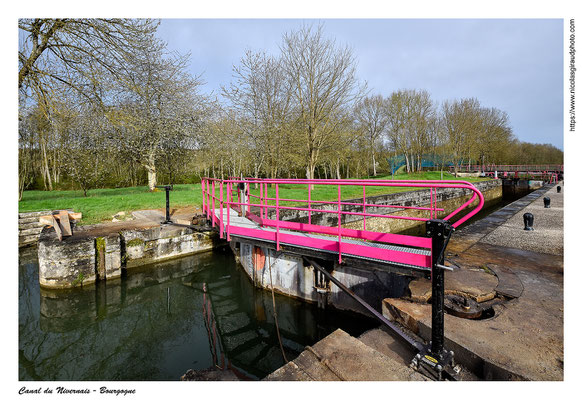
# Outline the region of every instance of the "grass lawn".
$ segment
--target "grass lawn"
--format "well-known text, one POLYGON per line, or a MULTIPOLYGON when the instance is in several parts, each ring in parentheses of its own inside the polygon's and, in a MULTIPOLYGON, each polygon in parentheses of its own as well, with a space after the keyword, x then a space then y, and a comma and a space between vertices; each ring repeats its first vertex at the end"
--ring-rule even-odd
MULTIPOLYGON (((128 212, 143 209, 157 209, 165 207, 165 191, 149 192, 147 186, 112 189, 96 189, 88 191, 88 196, 84 197, 82 191, 25 191, 19 205, 19 212, 64 209, 69 208, 83 213, 82 224, 91 224, 112 219, 113 215, 121 211, 128 212)), ((200 184, 174 185, 174 190, 170 192, 170 204, 172 208, 192 206, 200 208, 202 204, 202 196, 200 184)), ((279 194, 280 198, 307 199, 306 185, 280 185, 279 194)), ((312 200, 337 200, 337 186, 316 185, 312 193, 312 200)), ((441 174, 438 170, 409 175, 405 174, 395 175, 394 179, 441 180, 441 174)), ((358 186, 342 186, 342 199, 362 198, 362 188, 358 186)), ((377 187, 366 189, 366 196, 386 193, 411 190, 410 188, 394 187, 387 188, 377 187)), ((458 180, 479 181, 488 178, 458 178, 458 180)), ((443 173, 443 180, 456 179, 448 173, 443 173)), ((274 197, 275 189, 269 187, 269 197, 274 197)), ((375 177, 381 179, 391 179, 390 175, 375 177)), ((258 190, 252 188, 251 193, 259 195, 258 190)))

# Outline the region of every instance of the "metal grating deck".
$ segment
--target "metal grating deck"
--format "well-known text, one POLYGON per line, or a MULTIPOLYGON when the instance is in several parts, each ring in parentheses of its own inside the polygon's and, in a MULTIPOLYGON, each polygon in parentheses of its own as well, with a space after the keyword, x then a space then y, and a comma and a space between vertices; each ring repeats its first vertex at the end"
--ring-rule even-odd
MULTIPOLYGON (((373 257, 373 249, 375 248, 403 252, 403 253, 416 254, 427 256, 431 254, 430 250, 409 247, 405 246, 351 239, 342 237, 342 243, 348 243, 370 248, 371 257, 367 257, 349 254, 345 254, 345 256, 364 259, 372 261, 395 265, 403 267, 423 270, 427 270, 424 268, 408 264, 391 261, 380 260, 373 257)), ((237 212, 231 209, 230 212, 230 224, 234 226, 253 229, 263 231, 276 232, 276 228, 266 227, 262 227, 248 218, 239 216, 237 212)), ((291 235, 324 240, 336 243, 337 237, 296 231, 287 229, 279 229, 279 232, 291 235)), ((317 248, 316 250, 337 255, 338 251, 326 250, 317 248)), ((226 214, 226 209, 223 209, 224 226, 226 230, 227 217, 226 214)), ((220 210, 215 210, 216 217, 220 222, 220 210)), ((231 235, 232 236, 239 236, 254 239, 253 237, 240 235, 231 235)), ((302 247, 306 247, 294 244, 291 246, 302 247)), ((279 243, 287 244, 283 240, 279 243)))

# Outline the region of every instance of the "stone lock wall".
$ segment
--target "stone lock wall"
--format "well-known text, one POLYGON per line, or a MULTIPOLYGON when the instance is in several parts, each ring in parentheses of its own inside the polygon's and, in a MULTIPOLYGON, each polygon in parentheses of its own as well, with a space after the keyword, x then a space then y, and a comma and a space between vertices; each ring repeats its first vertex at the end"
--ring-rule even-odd
POLYGON ((98 280, 110 280, 120 278, 123 269, 153 263, 159 261, 210 250, 214 247, 214 234, 210 232, 193 232, 189 229, 167 225, 141 230, 130 230, 98 236, 91 234, 90 227, 81 227, 75 230, 73 235, 61 241, 57 239, 53 229, 45 228, 41 233, 38 247, 39 269, 39 279, 41 287, 59 289, 75 287, 91 284, 98 280))
MULTIPOLYGON (((61 210, 42 210, 39 211, 19 213, 18 216, 19 240, 19 248, 22 247, 31 246, 37 243, 44 225, 39 222, 40 215, 48 215, 61 210)), ((74 210, 68 209, 66 211, 72 212, 74 210)))
POLYGON ((58 241, 53 229, 45 228, 41 233, 38 245, 39 271, 39 280, 41 287, 54 288, 66 288, 85 285, 95 282, 96 278, 95 267, 95 237, 72 236, 65 241, 58 241))

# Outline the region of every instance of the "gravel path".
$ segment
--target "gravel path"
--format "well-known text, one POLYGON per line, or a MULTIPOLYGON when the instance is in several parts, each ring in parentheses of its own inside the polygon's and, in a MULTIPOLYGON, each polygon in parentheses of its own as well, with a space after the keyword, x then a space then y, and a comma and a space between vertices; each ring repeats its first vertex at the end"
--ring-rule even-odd
POLYGON ((524 209, 515 215, 480 241, 484 243, 515 248, 525 250, 546 254, 563 255, 563 197, 564 191, 563 187, 561 193, 557 193, 556 185, 547 192, 524 209), (524 231, 523 215, 528 212, 534 214, 534 231, 524 231), (552 206, 548 209, 544 208, 543 197, 550 197, 552 206))

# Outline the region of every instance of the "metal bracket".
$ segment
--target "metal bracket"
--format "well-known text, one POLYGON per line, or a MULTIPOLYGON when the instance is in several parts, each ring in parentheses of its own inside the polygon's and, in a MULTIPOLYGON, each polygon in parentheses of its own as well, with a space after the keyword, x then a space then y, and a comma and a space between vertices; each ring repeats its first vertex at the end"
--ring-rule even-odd
POLYGON ((443 350, 440 356, 436 357, 432 354, 430 347, 431 343, 415 356, 411 363, 411 367, 430 379, 439 381, 446 380, 457 380, 460 371, 460 367, 454 363, 454 352, 443 350))
POLYGON ((454 271, 455 269, 459 269, 451 266, 447 266, 439 264, 437 264, 436 267, 438 267, 438 268, 450 271, 454 271))

